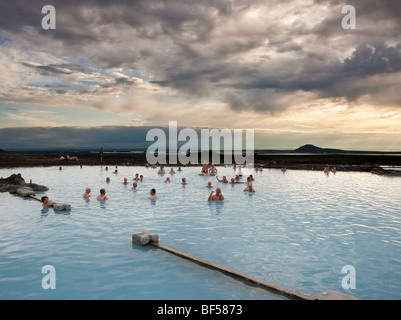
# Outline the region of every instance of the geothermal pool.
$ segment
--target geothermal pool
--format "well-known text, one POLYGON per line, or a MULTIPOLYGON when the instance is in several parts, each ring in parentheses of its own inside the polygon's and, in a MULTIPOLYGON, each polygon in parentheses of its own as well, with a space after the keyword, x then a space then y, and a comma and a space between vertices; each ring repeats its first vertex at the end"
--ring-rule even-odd
MULTIPOLYGON (((216 272, 206 269, 154 248, 140 248, 132 244, 131 237, 133 233, 148 230, 159 234, 161 244, 194 256, 269 282, 316 297, 328 288, 364 299, 401 299, 401 179, 354 172, 342 172, 327 175, 322 172, 266 170, 257 173, 243 169, 244 176, 253 174, 256 194, 244 193, 245 184, 232 185, 220 183, 213 177, 199 177, 200 167, 184 167, 182 172, 160 176, 155 169, 140 167, 119 167, 118 175, 113 174, 114 168, 107 172, 101 167, 81 167, 64 167, 60 172, 57 167, 37 168, 1 169, 0 176, 6 177, 19 171, 26 180, 45 185, 51 189, 45 193, 53 201, 71 203, 71 212, 56 212, 52 209, 43 209, 38 201, 0 193, 0 299, 279 299, 283 297, 252 287, 216 272), (44 275, 41 271, 44 265, 53 265, 56 271, 56 290, 44 290, 40 284, 44 275), (354 266, 356 289, 343 290, 342 281, 345 276, 341 269, 347 265, 354 266), (207 202, 210 191, 205 185, 211 180, 214 188, 220 187, 225 198, 223 202, 207 202), (109 200, 101 203, 95 199, 102 187, 106 189, 109 200), (136 191, 130 190, 136 173, 144 176, 136 191), (156 188, 159 199, 147 200, 151 188, 156 188), (91 200, 81 198, 87 186, 92 188, 91 200), (189 184, 183 186, 180 182, 184 176, 189 184), (126 176, 130 185, 121 184, 126 176), (171 183, 164 183, 166 177, 171 177, 171 183), (105 183, 106 177, 112 178, 110 183, 105 183)), ((218 167, 218 176, 234 177, 234 170, 230 167, 218 167)))

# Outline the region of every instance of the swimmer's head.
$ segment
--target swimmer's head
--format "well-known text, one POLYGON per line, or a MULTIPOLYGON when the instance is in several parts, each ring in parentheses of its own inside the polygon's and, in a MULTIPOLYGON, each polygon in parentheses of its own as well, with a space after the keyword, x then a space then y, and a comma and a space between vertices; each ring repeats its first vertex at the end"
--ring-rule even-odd
POLYGON ((156 193, 156 189, 152 188, 150 191, 151 195, 155 195, 156 193))
POLYGON ((43 196, 41 199, 42 203, 43 203, 47 202, 49 198, 47 196, 43 196))
POLYGON ((102 195, 106 194, 106 190, 105 189, 101 189, 100 192, 101 196, 102 195))

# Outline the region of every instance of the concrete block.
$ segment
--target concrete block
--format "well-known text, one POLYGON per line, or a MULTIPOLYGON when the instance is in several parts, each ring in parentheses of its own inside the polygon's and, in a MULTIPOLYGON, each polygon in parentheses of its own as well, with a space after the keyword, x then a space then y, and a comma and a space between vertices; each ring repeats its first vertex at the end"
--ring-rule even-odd
POLYGON ((70 211, 71 209, 71 205, 66 203, 58 203, 53 206, 53 207, 55 211, 70 211))
POLYGON ((35 193, 31 188, 27 187, 21 187, 23 188, 18 188, 16 191, 17 194, 24 197, 35 196, 35 193))
POLYGON ((158 243, 159 239, 159 238, 158 234, 152 233, 148 231, 145 231, 145 232, 133 234, 132 236, 132 240, 133 242, 142 246, 144 246, 148 244, 153 242, 158 243))

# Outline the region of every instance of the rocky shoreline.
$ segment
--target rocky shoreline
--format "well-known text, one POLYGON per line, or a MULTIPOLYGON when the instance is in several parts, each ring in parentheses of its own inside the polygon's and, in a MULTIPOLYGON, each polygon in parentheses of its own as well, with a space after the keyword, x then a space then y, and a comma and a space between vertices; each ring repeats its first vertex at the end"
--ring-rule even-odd
POLYGON ((48 191, 49 189, 48 187, 30 182, 31 183, 26 183, 22 176, 21 176, 17 174, 14 174, 7 178, 1 178, 0 181, 0 192, 8 192, 13 194, 17 193, 17 189, 25 188, 29 189, 33 191, 48 191))
MULTIPOLYGON (((401 176, 401 171, 381 168, 384 166, 390 167, 395 166, 401 167, 401 155, 389 155, 367 154, 365 155, 355 154, 261 154, 255 153, 254 160, 256 165, 265 168, 275 168, 280 169, 284 167, 290 170, 306 170, 323 171, 326 166, 335 167, 337 171, 369 172, 380 175, 401 176)), ((49 153, 22 153, 0 154, 0 168, 14 168, 64 166, 108 166, 112 167, 117 166, 145 166, 147 161, 145 152, 129 153, 117 152, 105 153, 101 159, 99 153, 79 152, 71 155, 68 161, 65 153, 57 152, 49 153)), ((220 163, 224 163, 223 155, 221 156, 220 163)), ((213 159, 210 155, 209 159, 213 159)))

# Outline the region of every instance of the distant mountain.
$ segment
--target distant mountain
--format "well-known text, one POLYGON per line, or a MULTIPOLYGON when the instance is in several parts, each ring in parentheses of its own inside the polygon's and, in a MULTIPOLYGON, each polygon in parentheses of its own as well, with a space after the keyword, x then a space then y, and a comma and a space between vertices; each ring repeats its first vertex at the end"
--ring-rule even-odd
POLYGON ((0 149, 0 153, 6 153, 6 151, 2 149, 0 149))
POLYGON ((343 150, 337 149, 333 149, 323 148, 317 147, 313 145, 308 144, 303 146, 302 146, 293 151, 295 153, 345 153, 348 152, 343 150))

